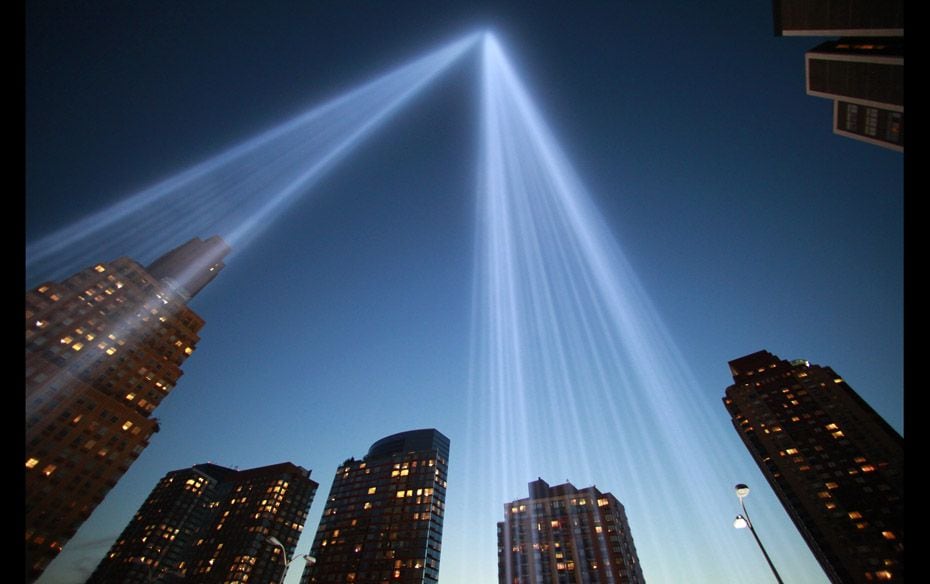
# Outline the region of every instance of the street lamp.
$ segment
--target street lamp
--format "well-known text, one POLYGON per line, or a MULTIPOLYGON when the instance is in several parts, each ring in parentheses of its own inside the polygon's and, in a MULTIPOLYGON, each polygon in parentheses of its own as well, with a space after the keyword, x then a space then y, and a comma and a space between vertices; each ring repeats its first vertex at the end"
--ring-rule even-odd
POLYGON ((744 484, 736 484, 735 490, 740 502, 743 513, 736 517, 733 524, 734 528, 741 529, 747 527, 749 528, 773 573, 778 584, 784 584, 778 573, 774 565, 768 555, 751 522, 743 500, 749 493, 749 487, 744 484))
POLYGON ((298 556, 296 553, 288 562, 287 557, 286 547, 274 536, 268 536, 267 541, 273 545, 280 548, 282 552, 282 561, 284 569, 278 584, 283 584, 289 567, 293 562, 299 559, 303 559, 307 563, 311 565, 316 562, 316 558, 307 554, 298 556))

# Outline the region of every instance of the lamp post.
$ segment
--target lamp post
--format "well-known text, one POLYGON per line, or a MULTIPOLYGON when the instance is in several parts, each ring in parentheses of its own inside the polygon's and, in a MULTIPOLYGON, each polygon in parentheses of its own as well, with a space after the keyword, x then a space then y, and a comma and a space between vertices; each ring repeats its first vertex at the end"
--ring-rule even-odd
POLYGON ((735 490, 740 502, 743 514, 736 516, 733 524, 735 528, 740 529, 747 527, 749 528, 773 573, 778 584, 784 584, 774 565, 768 555, 751 522, 743 500, 749 494, 749 487, 744 484, 736 484, 735 490))
POLYGON ((295 554, 288 562, 287 557, 286 547, 274 536, 268 536, 266 540, 273 545, 280 548, 282 552, 282 561, 284 568, 278 584, 283 584, 289 567, 293 562, 299 559, 303 559, 307 563, 312 565, 316 562, 316 558, 307 554, 299 555, 295 554))

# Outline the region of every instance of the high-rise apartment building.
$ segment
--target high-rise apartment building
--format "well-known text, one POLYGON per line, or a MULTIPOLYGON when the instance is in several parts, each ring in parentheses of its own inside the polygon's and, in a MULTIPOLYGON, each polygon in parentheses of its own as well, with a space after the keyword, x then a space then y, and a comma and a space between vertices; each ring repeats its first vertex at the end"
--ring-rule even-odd
POLYGON ((182 377, 181 365, 196 347, 204 321, 187 306, 187 301, 220 271, 229 248, 218 236, 204 241, 196 239, 177 249, 186 250, 183 259, 170 252, 147 268, 126 257, 87 268, 60 282, 47 282, 26 293, 25 408, 26 429, 25 468, 25 569, 27 582, 37 578, 144 449, 159 426, 152 412, 182 377))
POLYGON ((788 362, 764 350, 728 362, 735 383, 728 387, 723 401, 741 438, 832 583, 904 582, 904 543, 903 440, 834 370, 799 360, 788 362))
POLYGON ((433 428, 395 434, 375 442, 362 460, 348 459, 338 468, 310 554, 317 562, 306 567, 301 583, 353 582, 357 584, 391 583, 408 584, 437 583, 438 578, 450 442, 448 438, 433 428))
POLYGON ((641 584, 645 582, 639 562, 624 507, 611 493, 602 493, 595 486, 579 489, 569 483, 553 486, 540 479, 529 483, 529 497, 505 504, 505 520, 497 525, 498 538, 499 584, 641 584))
POLYGON ((822 43, 805 53, 806 94, 833 100, 833 133, 899 151, 904 149, 904 102, 903 98, 904 36, 903 0, 773 0, 775 36, 837 36, 842 38, 822 43))
POLYGON ((211 464, 202 464, 168 473, 156 486, 89 579, 87 584, 140 584, 156 581, 165 583, 194 581, 199 583, 234 584, 253 582, 279 582, 286 562, 281 549, 267 540, 273 536, 285 547, 287 557, 293 555, 318 484, 309 478, 310 472, 291 463, 280 464, 240 471, 211 464))

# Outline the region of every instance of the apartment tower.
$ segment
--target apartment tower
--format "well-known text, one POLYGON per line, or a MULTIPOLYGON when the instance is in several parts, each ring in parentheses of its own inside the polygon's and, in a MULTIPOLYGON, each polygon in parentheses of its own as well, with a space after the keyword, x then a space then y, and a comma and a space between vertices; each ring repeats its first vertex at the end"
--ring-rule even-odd
POLYGON ((141 453, 160 426, 152 413, 182 377, 181 365, 195 350, 204 321, 186 305, 189 300, 217 275, 230 248, 217 236, 204 241, 192 240, 145 267, 126 257, 91 266, 60 282, 47 282, 26 293, 25 410, 25 502, 26 582, 36 579, 141 453))
POLYGON ((353 582, 357 584, 391 583, 408 584, 437 583, 438 579, 450 440, 434 428, 394 434, 375 442, 363 459, 349 458, 338 468, 310 554, 317 559, 315 564, 305 569, 301 583, 353 582))
POLYGON ((834 370, 801 360, 787 362, 764 350, 728 362, 735 383, 726 389, 724 403, 732 418, 733 425, 831 582, 837 583, 904 582, 904 465, 903 438, 880 417, 834 370))
POLYGON ((603 493, 594 486, 578 489, 569 483, 551 486, 541 479, 529 483, 529 497, 506 504, 504 512, 505 520, 498 525, 499 584, 641 584, 645 582, 623 505, 610 493, 603 493))
POLYGON ((293 555, 318 485, 309 478, 311 472, 289 462, 241 471, 207 463, 170 472, 156 486, 87 582, 91 584, 143 584, 148 582, 179 583, 194 581, 202 583, 233 584, 252 582, 278 582, 283 574, 285 563, 284 551, 267 538, 274 537, 285 547, 287 559, 293 555))

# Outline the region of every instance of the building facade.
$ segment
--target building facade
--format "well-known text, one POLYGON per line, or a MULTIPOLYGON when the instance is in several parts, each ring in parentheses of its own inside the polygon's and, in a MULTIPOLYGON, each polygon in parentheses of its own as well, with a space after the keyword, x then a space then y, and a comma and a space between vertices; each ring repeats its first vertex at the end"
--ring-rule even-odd
POLYGON ((25 503, 26 581, 37 578, 144 449, 159 426, 152 412, 180 380, 182 363, 194 352, 204 321, 186 305, 192 294, 179 294, 179 287, 194 277, 200 289, 220 271, 229 248, 219 237, 205 241, 195 240, 184 245, 198 258, 196 271, 179 262, 163 264, 157 277, 133 260, 124 257, 83 270, 60 282, 47 282, 26 293, 25 408, 25 503))
POLYGON ((568 483, 550 487, 545 481, 540 479, 529 483, 529 497, 505 504, 505 520, 497 525, 498 538, 499 584, 640 584, 645 582, 623 505, 610 493, 603 493, 594 487, 579 489, 568 483))
POLYGON ((91 584, 140 584, 150 582, 194 582, 224 584, 279 582, 284 570, 284 560, 281 549, 267 540, 273 536, 285 546, 288 558, 293 555, 318 485, 310 478, 310 472, 289 462, 274 465, 241 471, 210 464, 203 464, 169 473, 159 482, 87 582, 91 584))
POLYGON ((362 460, 350 458, 338 468, 310 553, 317 561, 305 569, 301 583, 353 582, 357 584, 393 583, 408 584, 437 583, 438 578, 450 442, 447 437, 432 428, 391 435, 374 443, 362 460))
POLYGON ((724 403, 732 418, 733 425, 832 583, 904 582, 904 464, 903 439, 831 369, 799 360, 788 362, 764 350, 729 362, 734 384, 727 388, 724 403))

